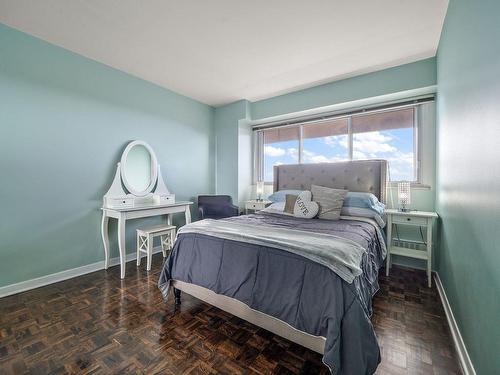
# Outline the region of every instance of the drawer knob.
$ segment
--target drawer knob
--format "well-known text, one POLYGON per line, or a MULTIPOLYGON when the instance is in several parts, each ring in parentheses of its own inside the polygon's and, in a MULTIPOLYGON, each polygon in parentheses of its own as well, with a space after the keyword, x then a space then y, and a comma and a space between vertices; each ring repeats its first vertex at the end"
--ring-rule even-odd
POLYGON ((411 217, 410 219, 408 216, 407 221, 411 221, 411 217))

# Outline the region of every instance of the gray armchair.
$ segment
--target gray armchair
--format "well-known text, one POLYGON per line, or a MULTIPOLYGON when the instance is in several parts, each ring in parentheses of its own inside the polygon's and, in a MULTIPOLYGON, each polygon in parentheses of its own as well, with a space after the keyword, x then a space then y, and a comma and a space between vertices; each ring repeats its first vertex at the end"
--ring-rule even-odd
POLYGON ((200 220, 208 218, 217 219, 234 216, 238 216, 239 212, 239 208, 237 206, 233 205, 231 196, 227 195, 199 195, 198 198, 198 202, 199 218, 200 220))

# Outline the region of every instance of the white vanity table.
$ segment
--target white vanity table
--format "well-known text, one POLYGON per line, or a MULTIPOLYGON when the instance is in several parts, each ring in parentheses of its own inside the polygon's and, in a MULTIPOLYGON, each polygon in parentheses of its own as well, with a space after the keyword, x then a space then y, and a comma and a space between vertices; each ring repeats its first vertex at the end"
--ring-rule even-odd
POLYGON ((125 234, 125 228, 126 220, 148 217, 165 215, 167 219, 167 223, 171 225, 172 214, 177 213, 184 213, 186 225, 191 222, 190 207, 194 202, 181 201, 176 203, 166 204, 141 204, 131 208, 110 208, 102 207, 103 214, 102 219, 102 236, 105 254, 105 269, 108 269, 110 255, 109 246, 108 223, 110 218, 114 218, 118 220, 118 239, 120 258, 120 273, 122 280, 125 276, 126 251, 125 234))
POLYGON ((129 143, 125 149, 117 166, 116 172, 111 186, 103 198, 101 231, 105 254, 105 268, 108 269, 110 256, 108 226, 109 218, 114 218, 118 220, 118 239, 120 259, 120 273, 122 280, 125 276, 126 250, 125 226, 126 220, 156 216, 165 216, 170 226, 173 213, 184 213, 186 225, 191 222, 190 206, 194 203, 186 201, 175 202, 175 195, 170 193, 166 188, 156 156, 153 150, 147 143, 137 140, 129 143))

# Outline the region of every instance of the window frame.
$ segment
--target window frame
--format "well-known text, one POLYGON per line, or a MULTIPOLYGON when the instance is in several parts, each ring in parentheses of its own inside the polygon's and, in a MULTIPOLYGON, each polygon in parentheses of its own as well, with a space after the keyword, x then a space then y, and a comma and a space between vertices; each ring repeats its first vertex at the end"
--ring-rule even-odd
MULTIPOLYGON (((400 109, 413 108, 413 152, 415 176, 415 180, 411 182, 412 186, 421 187, 426 187, 422 181, 423 178, 421 157, 423 148, 421 135, 422 127, 419 116, 421 105, 430 102, 426 101, 411 104, 388 106, 381 109, 363 109, 359 110, 326 117, 324 116, 318 118, 280 125, 267 126, 263 125, 257 127, 253 129, 254 137, 254 155, 253 159, 254 163, 253 183, 263 180, 264 172, 264 138, 263 133, 266 129, 290 127, 299 127, 299 141, 298 164, 303 164, 303 126, 328 120, 347 118, 348 124, 347 136, 348 138, 348 159, 345 161, 353 161, 353 152, 354 134, 352 131, 352 118, 357 115, 362 114, 370 114, 394 111, 400 109)), ((389 181, 389 186, 396 186, 399 181, 389 181)), ((274 181, 264 181, 264 185, 272 185, 274 181)))

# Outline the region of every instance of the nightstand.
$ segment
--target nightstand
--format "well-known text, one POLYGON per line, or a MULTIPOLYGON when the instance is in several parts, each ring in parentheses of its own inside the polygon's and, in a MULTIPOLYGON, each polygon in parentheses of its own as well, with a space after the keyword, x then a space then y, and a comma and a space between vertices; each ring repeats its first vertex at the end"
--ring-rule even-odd
POLYGON ((248 214, 248 210, 249 212, 250 210, 255 212, 263 209, 272 204, 272 202, 267 200, 249 200, 245 202, 245 214, 248 214))
POLYGON ((432 235, 433 221, 439 216, 434 212, 413 211, 407 212, 402 212, 395 209, 388 209, 384 212, 387 214, 387 246, 386 269, 386 275, 389 276, 392 255, 397 255, 419 259, 426 260, 427 264, 428 287, 431 287, 432 247, 432 235), (414 226, 426 229, 426 241, 421 243, 426 246, 426 250, 419 250, 398 246, 392 245, 393 241, 392 236, 393 225, 401 225, 414 226))

